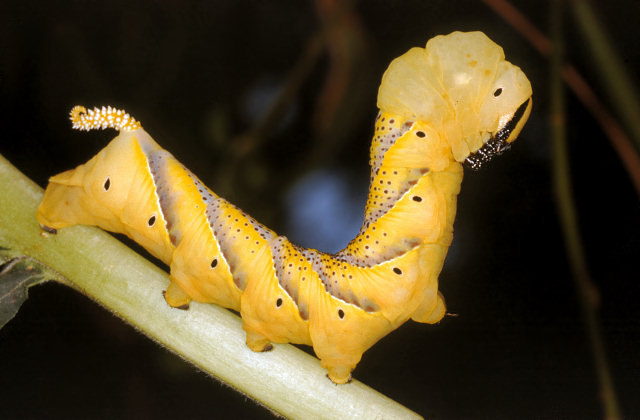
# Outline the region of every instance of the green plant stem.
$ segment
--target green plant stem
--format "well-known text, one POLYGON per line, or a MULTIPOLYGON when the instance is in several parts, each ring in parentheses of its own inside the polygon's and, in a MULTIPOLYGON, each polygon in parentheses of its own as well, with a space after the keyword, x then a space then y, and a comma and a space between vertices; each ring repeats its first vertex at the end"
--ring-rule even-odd
POLYGON ((597 292, 590 277, 577 220, 577 213, 571 190, 571 179, 569 167, 569 158, 566 131, 565 95, 562 81, 563 55, 562 18, 562 0, 553 0, 552 5, 552 29, 553 43, 550 84, 551 108, 550 122, 553 144, 553 176, 557 205, 566 249, 580 304, 598 379, 605 418, 611 420, 622 418, 607 358, 597 311, 597 292))
POLYGON ((290 418, 420 418, 416 414, 358 381, 338 386, 328 380, 317 359, 290 345, 275 345, 273 351, 266 353, 253 353, 246 347, 240 319, 229 311, 213 305, 193 303, 188 311, 172 309, 165 303, 161 293, 168 285, 167 274, 108 234, 96 228, 77 226, 60 230, 57 235, 43 234, 36 221, 35 211, 42 197, 42 189, 22 174, 0 155, 0 246, 35 259, 59 273, 63 277, 56 280, 75 288, 102 305, 156 341, 220 380, 242 392, 274 411, 290 418))
POLYGON ((600 22, 590 2, 586 0, 571 0, 573 13, 588 47, 586 49, 591 55, 593 64, 598 68, 607 89, 605 91, 609 95, 614 106, 628 129, 635 144, 636 150, 640 151, 640 103, 637 96, 636 90, 603 26, 600 22))

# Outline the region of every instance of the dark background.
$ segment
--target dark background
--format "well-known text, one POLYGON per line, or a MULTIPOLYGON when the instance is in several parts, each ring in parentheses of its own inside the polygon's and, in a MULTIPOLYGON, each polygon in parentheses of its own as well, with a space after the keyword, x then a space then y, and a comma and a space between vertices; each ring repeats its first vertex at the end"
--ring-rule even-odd
MULTIPOLYGON (((450 311, 459 315, 432 326, 409 322, 367 351, 353 375, 377 390, 428 418, 598 418, 602 416, 594 367, 560 231, 551 181, 548 64, 520 35, 480 1, 356 1, 338 18, 331 18, 331 0, 265 2, 244 0, 199 2, 4 1, 0 7, 0 153, 43 187, 49 176, 86 161, 115 136, 113 131, 83 133, 72 131, 66 115, 74 104, 122 107, 141 121, 148 132, 212 188, 270 227, 304 245, 335 252, 354 235, 362 219, 368 179, 368 150, 376 112, 375 99, 380 77, 392 59, 433 36, 457 30, 481 30, 504 48, 508 59, 523 68, 534 88, 534 106, 530 121, 510 152, 476 173, 465 173, 453 245, 439 282, 450 311), (296 77, 302 73, 300 87, 270 123, 256 130, 277 94, 296 77), (327 35, 320 49, 314 51, 314 36, 327 35)), ((266 410, 186 364, 83 296, 63 286, 48 284, 34 288, 16 318, 0 331, 0 418, 193 418, 270 417, 266 410)), ((570 93, 567 116, 573 185, 586 256, 599 297, 604 338, 621 407, 627 418, 640 418, 640 318, 637 261, 640 249, 640 208, 637 196, 611 145, 591 116, 570 93)), ((633 80, 640 74, 639 1, 597 2, 599 16, 633 80)), ((571 14, 564 19, 568 56, 606 103, 605 90, 571 14)), ((548 32, 548 2, 513 1, 541 30, 548 32)))

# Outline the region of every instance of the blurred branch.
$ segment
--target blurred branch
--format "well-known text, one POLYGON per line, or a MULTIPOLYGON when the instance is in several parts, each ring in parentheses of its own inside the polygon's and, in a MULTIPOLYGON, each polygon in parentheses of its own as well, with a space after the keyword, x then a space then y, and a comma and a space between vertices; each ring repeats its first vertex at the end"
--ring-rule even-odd
POLYGON ((353 67, 359 63, 358 56, 364 53, 363 30, 357 15, 353 11, 351 5, 345 9, 345 2, 341 0, 315 0, 317 14, 326 29, 325 44, 329 59, 329 66, 326 78, 316 103, 313 124, 315 130, 320 133, 326 133, 330 127, 341 107, 354 71, 353 67))
POLYGON ((257 124, 244 133, 235 138, 230 142, 233 148, 234 156, 239 159, 259 148, 259 147, 265 139, 274 129, 281 120, 287 109, 296 97, 303 83, 314 68, 323 49, 324 41, 322 32, 311 37, 306 43, 300 56, 290 71, 287 77, 284 85, 275 99, 268 108, 264 112, 257 124))
POLYGON ((592 61, 596 67, 600 69, 600 74, 607 87, 606 91, 611 97, 614 106, 630 132, 635 143, 636 149, 640 151, 640 104, 638 100, 637 92, 609 38, 592 7, 590 2, 586 0, 571 0, 573 12, 589 48, 587 50, 591 53, 592 61))
POLYGON ((248 156, 258 150, 283 117, 291 104, 295 100, 302 85, 318 61, 323 48, 323 35, 319 33, 308 39, 300 56, 290 71, 282 88, 271 104, 264 112, 258 123, 229 141, 230 148, 227 153, 227 158, 220 163, 215 177, 219 193, 226 196, 230 194, 240 166, 240 162, 248 156))
POLYGON ((621 415, 605 351, 600 324, 597 316, 598 302, 598 293, 590 277, 577 220, 577 213, 572 195, 568 148, 566 134, 566 108, 564 91, 561 79, 563 71, 562 0, 552 0, 551 28, 554 39, 551 60, 550 95, 551 101, 550 123, 553 141, 553 176, 556 197, 562 230, 572 272, 575 281, 583 316, 592 350, 596 370, 599 381, 602 401, 606 419, 620 419, 621 415))
MULTIPOLYGON (((561 63, 561 75, 565 82, 588 110, 604 131, 627 171, 636 190, 636 194, 640 196, 640 156, 620 124, 602 103, 588 84, 575 68, 571 64, 561 63)), ((530 20, 506 0, 483 0, 485 4, 491 8, 506 21, 526 39, 530 42, 533 47, 544 57, 550 58, 552 50, 552 45, 547 36, 532 24, 530 20)), ((629 126, 638 127, 638 114, 634 114, 636 119, 629 126)))
MULTIPOLYGON (((331 156, 337 156, 340 152, 353 138, 354 128, 358 125, 362 115, 369 112, 375 96, 374 90, 377 85, 373 78, 378 78, 369 70, 373 67, 369 61, 370 54, 366 33, 357 14, 351 6, 345 9, 345 4, 354 3, 353 1, 345 2, 341 0, 315 0, 317 13, 327 29, 325 45, 328 57, 328 67, 324 82, 316 100, 312 124, 314 145, 312 152, 305 155, 305 159, 298 162, 291 172, 296 173, 302 169, 316 166, 331 156)), ((372 120, 375 114, 370 114, 372 120)))
POLYGON ((310 125, 317 134, 313 139, 317 141, 313 149, 305 154, 306 158, 291 167, 290 174, 311 166, 311 161, 321 159, 332 151, 341 139, 325 135, 330 129, 340 108, 344 106, 344 99, 352 76, 354 63, 353 54, 362 52, 361 29, 352 9, 354 1, 316 0, 316 11, 319 17, 320 28, 307 41, 300 55, 286 77, 283 85, 278 94, 255 125, 230 141, 232 149, 229 157, 219 169, 217 178, 231 183, 234 176, 229 176, 238 169, 240 161, 258 150, 281 121, 292 103, 296 100, 303 85, 316 67, 324 52, 328 52, 329 66, 323 87, 320 91, 310 125))
POLYGON ((287 109, 297 95, 303 83, 314 68, 325 46, 326 41, 332 31, 334 26, 340 22, 351 6, 351 0, 336 8, 322 23, 321 28, 307 40, 301 54, 287 75, 284 85, 275 99, 259 120, 257 124, 231 141, 235 155, 240 158, 258 148, 265 138, 281 120, 287 109))

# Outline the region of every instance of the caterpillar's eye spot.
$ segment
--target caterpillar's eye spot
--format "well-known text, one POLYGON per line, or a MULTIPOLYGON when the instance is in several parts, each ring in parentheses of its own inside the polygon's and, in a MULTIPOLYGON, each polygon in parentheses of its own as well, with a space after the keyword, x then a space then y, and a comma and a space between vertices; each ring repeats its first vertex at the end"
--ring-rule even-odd
POLYGON ((156 216, 154 215, 150 217, 148 221, 148 226, 150 227, 154 225, 156 220, 156 216))
POLYGON ((211 268, 215 268, 218 264, 218 262, 217 258, 214 258, 211 263, 211 265, 210 263, 211 268))
POLYGON ((422 201, 422 198, 419 196, 413 196, 412 199, 413 201, 420 202, 422 201))
POLYGON ((422 131, 417 131, 416 134, 418 137, 423 138, 427 135, 422 131))
POLYGON ((276 302, 276 307, 278 307, 278 308, 282 306, 283 302, 282 298, 278 298, 276 302))
POLYGON ((500 96, 503 90, 502 88, 499 88, 495 90, 493 94, 495 96, 493 97, 497 97, 500 96))
POLYGON ((107 177, 103 185, 104 190, 107 191, 109 190, 111 182, 109 177, 107 177))
POLYGON ((394 267, 393 270, 395 274, 400 275, 402 274, 402 270, 400 268, 396 267, 394 267))
POLYGON ((338 310, 338 315, 340 319, 344 319, 345 315, 344 311, 341 309, 338 310))

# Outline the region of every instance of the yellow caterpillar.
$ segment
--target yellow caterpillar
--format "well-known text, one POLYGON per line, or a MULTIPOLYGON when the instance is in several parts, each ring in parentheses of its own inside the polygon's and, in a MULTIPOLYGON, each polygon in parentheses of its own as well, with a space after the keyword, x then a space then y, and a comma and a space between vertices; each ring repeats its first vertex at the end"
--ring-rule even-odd
POLYGON ((83 130, 115 128, 121 133, 86 164, 52 177, 36 216, 43 229, 51 232, 75 224, 95 225, 107 230, 126 234, 169 266, 171 282, 164 295, 169 306, 187 309, 191 300, 213 303, 241 312, 248 347, 255 351, 269 350, 272 342, 311 345, 334 383, 346 383, 365 350, 410 318, 423 323, 437 323, 445 314, 445 303, 438 291, 438 276, 452 238, 457 196, 463 176, 462 162, 474 168, 510 147, 530 114, 532 89, 523 71, 505 60, 503 50, 481 32, 455 33, 430 39, 425 48, 414 48, 392 62, 383 77, 378 96, 379 110, 370 154, 371 184, 361 232, 341 251, 332 255, 294 245, 211 191, 193 174, 154 141, 130 115, 110 107, 91 110, 76 106, 70 114, 74 128, 83 130))

